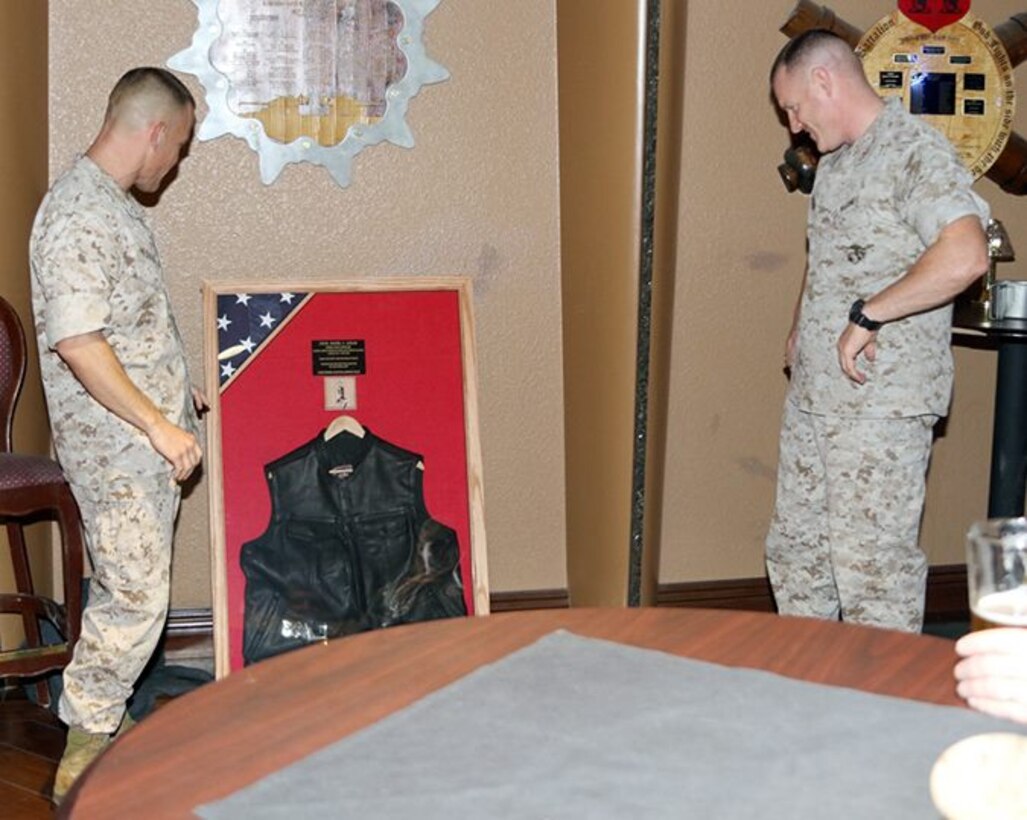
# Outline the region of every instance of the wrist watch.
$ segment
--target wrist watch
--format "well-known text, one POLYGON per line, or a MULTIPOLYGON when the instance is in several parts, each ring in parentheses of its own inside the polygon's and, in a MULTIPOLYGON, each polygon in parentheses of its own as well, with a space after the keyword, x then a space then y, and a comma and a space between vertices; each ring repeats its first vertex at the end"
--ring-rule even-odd
POLYGON ((865 302, 861 299, 857 299, 851 306, 849 314, 849 321, 860 327, 872 332, 880 329, 884 323, 879 321, 872 320, 864 314, 863 309, 865 302))

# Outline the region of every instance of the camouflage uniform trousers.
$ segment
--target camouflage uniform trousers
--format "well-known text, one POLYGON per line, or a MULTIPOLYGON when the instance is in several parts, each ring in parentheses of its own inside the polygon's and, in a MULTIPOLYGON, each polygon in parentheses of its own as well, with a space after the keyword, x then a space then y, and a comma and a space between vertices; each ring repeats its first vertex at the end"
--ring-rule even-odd
POLYGON ((118 728, 134 684, 154 652, 166 620, 169 601, 172 537, 181 491, 169 478, 141 489, 126 489, 102 500, 73 486, 81 511, 93 572, 90 582, 88 603, 83 613, 82 630, 72 660, 63 673, 64 686, 59 705, 59 716, 66 723, 92 733, 111 733, 118 728))
POLYGON ((935 415, 893 419, 868 419, 818 415, 802 412, 791 402, 786 402, 781 436, 776 506, 766 545, 766 567, 780 614, 833 619, 918 633, 922 627, 927 561, 918 543, 935 415))

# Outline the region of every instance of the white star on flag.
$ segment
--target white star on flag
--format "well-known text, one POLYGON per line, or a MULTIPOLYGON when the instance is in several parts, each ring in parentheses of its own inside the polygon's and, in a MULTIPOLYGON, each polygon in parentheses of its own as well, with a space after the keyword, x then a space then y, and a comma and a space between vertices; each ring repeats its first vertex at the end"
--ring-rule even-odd
POLYGON ((216 309, 217 325, 219 372, 219 382, 222 386, 240 375, 250 357, 259 355, 262 347, 270 336, 288 323, 290 316, 304 304, 308 294, 275 291, 264 293, 228 293, 218 295, 216 309))

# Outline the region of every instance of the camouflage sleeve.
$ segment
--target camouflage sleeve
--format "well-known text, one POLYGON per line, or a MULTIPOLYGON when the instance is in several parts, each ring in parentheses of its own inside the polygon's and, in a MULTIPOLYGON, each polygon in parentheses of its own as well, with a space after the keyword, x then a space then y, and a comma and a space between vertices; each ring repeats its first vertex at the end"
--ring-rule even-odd
POLYGON ((117 268, 118 244, 108 228, 99 221, 79 214, 74 214, 51 225, 37 259, 37 281, 45 300, 45 337, 52 350, 61 339, 105 329, 110 323, 110 299, 113 288, 113 273, 117 268))
POLYGON ((971 189, 973 180, 955 152, 942 135, 943 145, 930 138, 920 141, 906 163, 904 181, 901 188, 900 205, 904 218, 914 229, 926 248, 934 244, 945 227, 960 218, 975 214, 985 224, 990 214, 989 205, 971 189))

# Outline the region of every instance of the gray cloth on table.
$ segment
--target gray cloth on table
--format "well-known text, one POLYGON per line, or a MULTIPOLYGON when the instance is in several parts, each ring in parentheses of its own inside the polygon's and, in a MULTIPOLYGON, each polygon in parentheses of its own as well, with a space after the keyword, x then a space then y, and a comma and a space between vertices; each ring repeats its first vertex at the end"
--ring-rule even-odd
POLYGON ((929 794, 929 774, 938 755, 956 740, 981 732, 1026 730, 970 711, 794 680, 762 671, 731 668, 557 631, 427 696, 383 720, 270 775, 224 799, 195 809, 201 818, 446 818, 774 818, 937 818, 929 794))

